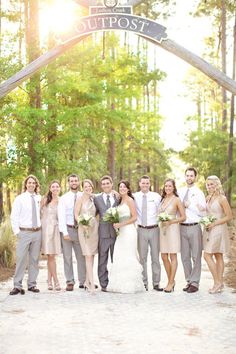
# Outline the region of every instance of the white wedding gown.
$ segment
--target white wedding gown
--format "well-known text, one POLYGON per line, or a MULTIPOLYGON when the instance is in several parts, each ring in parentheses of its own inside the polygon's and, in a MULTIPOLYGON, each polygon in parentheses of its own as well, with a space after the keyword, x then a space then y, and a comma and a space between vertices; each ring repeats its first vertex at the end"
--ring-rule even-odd
MULTIPOLYGON (((119 229, 119 234, 116 241, 114 249, 113 260, 109 274, 109 282, 107 290, 112 292, 127 293, 134 293, 144 291, 144 286, 142 278, 142 267, 138 260, 137 243, 137 232, 136 228, 134 224, 129 224, 119 229)), ((131 217, 130 210, 127 204, 123 204, 118 206, 119 214, 121 220, 128 219, 131 217)))

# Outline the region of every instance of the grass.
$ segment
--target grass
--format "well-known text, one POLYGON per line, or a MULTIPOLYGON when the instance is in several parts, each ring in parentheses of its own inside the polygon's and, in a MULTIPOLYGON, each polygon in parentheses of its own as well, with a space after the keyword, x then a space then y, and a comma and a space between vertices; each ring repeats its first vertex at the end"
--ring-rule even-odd
POLYGON ((12 232, 12 231, 9 219, 7 219, 1 224, 0 229, 0 266, 4 268, 13 268, 15 263, 15 241, 16 243, 15 237, 12 232))

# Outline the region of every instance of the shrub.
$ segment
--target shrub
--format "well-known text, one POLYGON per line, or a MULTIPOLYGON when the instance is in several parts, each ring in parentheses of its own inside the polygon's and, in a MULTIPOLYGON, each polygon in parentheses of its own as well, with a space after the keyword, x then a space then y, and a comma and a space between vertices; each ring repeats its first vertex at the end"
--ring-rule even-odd
POLYGON ((15 260, 15 237, 13 234, 10 223, 9 219, 7 219, 1 224, 0 229, 0 266, 8 268, 12 268, 14 266, 15 260))

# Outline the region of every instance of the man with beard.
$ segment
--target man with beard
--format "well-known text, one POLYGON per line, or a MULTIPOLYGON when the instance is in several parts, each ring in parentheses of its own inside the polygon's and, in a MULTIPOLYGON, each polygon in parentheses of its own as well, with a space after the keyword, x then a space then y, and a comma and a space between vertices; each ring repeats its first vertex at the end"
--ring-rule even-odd
POLYGON ((79 187, 79 177, 75 174, 71 174, 68 178, 68 182, 70 190, 62 196, 59 200, 58 209, 59 229, 61 234, 62 248, 64 263, 64 271, 66 279, 66 291, 73 291, 75 282, 74 275, 73 267, 72 248, 74 251, 77 262, 77 268, 79 283, 79 288, 84 288, 84 284, 86 277, 85 258, 82 254, 80 243, 78 237, 78 226, 74 216, 74 208, 77 197, 82 195, 82 193, 78 191, 79 187))
POLYGON ((185 208, 186 216, 185 222, 180 224, 181 246, 181 255, 185 276, 187 283, 183 290, 188 293, 193 293, 198 291, 201 273, 202 240, 202 231, 199 222, 206 209, 205 197, 202 191, 194 184, 197 176, 197 170, 191 167, 186 169, 185 176, 186 186, 177 191, 185 208))

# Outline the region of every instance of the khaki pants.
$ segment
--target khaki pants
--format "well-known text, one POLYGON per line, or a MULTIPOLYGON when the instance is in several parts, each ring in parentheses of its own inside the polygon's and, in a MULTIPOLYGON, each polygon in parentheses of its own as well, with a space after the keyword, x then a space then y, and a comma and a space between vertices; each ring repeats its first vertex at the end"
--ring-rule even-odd
POLYGON ((39 261, 41 245, 41 230, 35 232, 29 231, 20 231, 17 237, 16 258, 16 268, 14 278, 14 287, 20 289, 22 288, 22 283, 25 271, 27 264, 28 260, 28 279, 27 283, 29 288, 36 286, 36 281, 39 271, 38 263, 39 261))
POLYGON ((138 249, 140 260, 141 265, 142 263, 143 269, 143 279, 144 285, 148 285, 147 263, 148 251, 150 246, 152 274, 152 280, 153 286, 158 285, 160 281, 161 273, 161 266, 159 261, 160 243, 159 229, 158 227, 151 229, 146 229, 138 227, 138 249))

